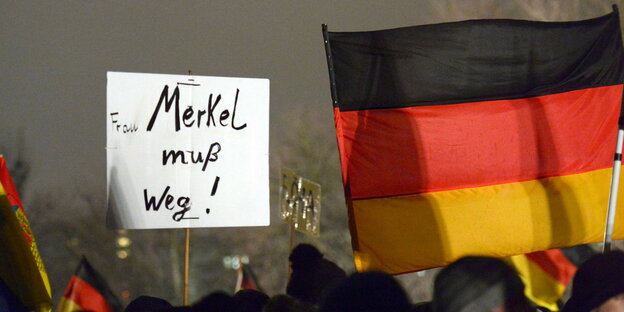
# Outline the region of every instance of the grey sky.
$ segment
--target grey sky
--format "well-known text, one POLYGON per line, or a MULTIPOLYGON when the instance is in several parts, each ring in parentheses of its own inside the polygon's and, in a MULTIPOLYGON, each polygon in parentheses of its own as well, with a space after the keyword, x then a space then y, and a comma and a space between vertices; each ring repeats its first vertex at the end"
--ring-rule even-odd
POLYGON ((559 20, 595 17, 610 12, 610 4, 623 1, 445 1, 189 1, 6 1, 0 2, 0 86, 0 124, 3 129, 0 140, 10 140, 20 129, 24 131, 25 142, 33 163, 30 189, 83 186, 96 187, 104 191, 105 177, 105 147, 106 71, 184 74, 191 68, 196 75, 269 78, 271 82, 271 139, 274 143, 286 129, 277 123, 281 114, 293 107, 322 111, 322 122, 328 127, 333 127, 327 72, 321 34, 321 23, 328 23, 330 31, 347 31, 379 29, 475 18, 512 18, 559 20))

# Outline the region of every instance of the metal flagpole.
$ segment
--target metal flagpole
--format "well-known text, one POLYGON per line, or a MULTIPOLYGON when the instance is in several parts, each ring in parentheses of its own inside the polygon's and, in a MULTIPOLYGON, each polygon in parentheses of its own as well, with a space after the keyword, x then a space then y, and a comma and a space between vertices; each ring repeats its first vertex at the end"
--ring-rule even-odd
POLYGON ((603 249, 603 253, 607 253, 611 251, 612 238, 616 209, 617 200, 622 156, 622 148, 624 136, 624 129, 619 129, 617 139, 616 150, 614 160, 609 200, 605 233, 603 249))
POLYGON ((328 64, 330 80, 331 93, 334 107, 338 106, 338 99, 336 85, 335 80, 335 76, 333 62, 329 40, 328 28, 326 24, 322 24, 322 30, 323 34, 327 60, 328 64))

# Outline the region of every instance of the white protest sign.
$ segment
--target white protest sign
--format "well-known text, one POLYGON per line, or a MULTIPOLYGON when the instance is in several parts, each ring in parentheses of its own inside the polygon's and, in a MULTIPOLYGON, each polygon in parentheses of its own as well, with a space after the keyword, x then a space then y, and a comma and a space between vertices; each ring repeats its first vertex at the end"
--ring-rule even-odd
POLYGON ((268 142, 269 132, 269 79, 259 79, 107 72, 107 177, 108 199, 107 225, 113 228, 136 229, 210 227, 255 226, 269 226, 270 211, 269 206, 268 142))

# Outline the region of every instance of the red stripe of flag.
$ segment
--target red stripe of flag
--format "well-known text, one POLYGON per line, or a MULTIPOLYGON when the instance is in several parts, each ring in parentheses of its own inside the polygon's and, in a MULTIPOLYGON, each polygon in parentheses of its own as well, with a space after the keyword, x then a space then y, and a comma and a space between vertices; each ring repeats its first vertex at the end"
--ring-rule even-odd
POLYGON ((610 167, 617 130, 617 120, 621 103, 622 85, 613 85, 523 99, 488 101, 471 103, 355 111, 341 111, 335 108, 337 136, 339 142, 343 177, 352 199, 362 199, 486 186, 580 173, 610 167))

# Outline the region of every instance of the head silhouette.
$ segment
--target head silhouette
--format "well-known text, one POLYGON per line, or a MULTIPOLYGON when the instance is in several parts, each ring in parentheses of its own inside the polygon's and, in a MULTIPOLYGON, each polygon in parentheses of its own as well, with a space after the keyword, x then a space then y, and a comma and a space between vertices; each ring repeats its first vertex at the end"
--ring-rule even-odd
POLYGON ((531 307, 524 294, 524 285, 515 271, 501 260, 488 257, 473 257, 462 258, 441 270, 435 280, 432 307, 434 312, 465 312, 490 311, 497 309, 504 311, 529 311, 531 307))
POLYGON ((352 275, 346 280, 335 288, 325 299, 320 308, 320 312, 379 312, 392 311, 397 312, 406 311, 410 311, 410 303, 403 289, 397 281, 391 276, 385 273, 371 272, 365 273, 356 273, 352 275))
POLYGON ((598 254, 592 257, 580 266, 573 279, 571 298, 566 303, 561 312, 577 312, 590 311, 601 306, 612 298, 624 294, 624 253, 620 251, 613 251, 605 254, 598 254))

